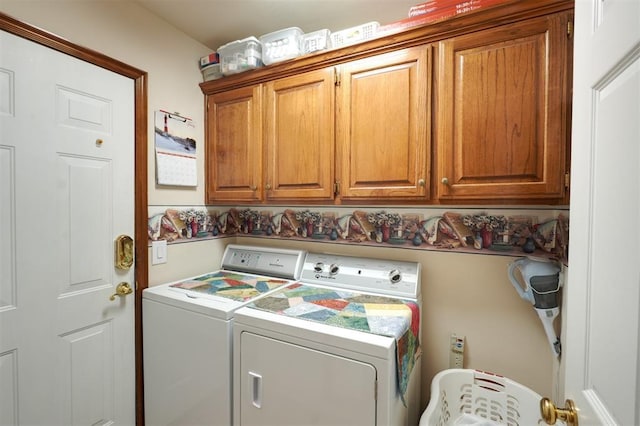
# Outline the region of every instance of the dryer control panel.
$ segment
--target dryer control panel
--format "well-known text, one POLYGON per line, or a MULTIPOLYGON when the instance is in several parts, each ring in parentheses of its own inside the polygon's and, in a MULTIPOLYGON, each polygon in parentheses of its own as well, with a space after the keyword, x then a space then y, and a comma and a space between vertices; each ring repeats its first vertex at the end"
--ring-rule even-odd
POLYGON ((364 258, 331 254, 313 253, 308 253, 305 260, 300 280, 306 283, 338 287, 356 291, 374 293, 405 298, 416 299, 420 297, 420 281, 421 265, 416 262, 399 261, 386 259, 364 258))

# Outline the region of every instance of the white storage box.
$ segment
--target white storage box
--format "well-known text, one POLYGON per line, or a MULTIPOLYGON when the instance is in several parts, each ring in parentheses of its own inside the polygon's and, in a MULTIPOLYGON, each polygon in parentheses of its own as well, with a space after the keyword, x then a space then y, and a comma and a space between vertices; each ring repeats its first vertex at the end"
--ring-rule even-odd
POLYGON ((220 70, 220 64, 218 63, 214 63, 201 68, 201 73, 202 71, 204 81, 214 80, 223 77, 223 75, 220 70))
POLYGON ((256 37, 249 37, 244 39, 231 42, 224 45, 217 49, 220 61, 221 71, 223 75, 229 75, 238 73, 257 68, 262 66, 262 52, 261 45, 256 37))
POLYGON ((469 369, 449 369, 438 373, 434 378, 431 385, 431 397, 428 405, 420 420, 420 426, 441 426, 464 425, 490 426, 494 425, 527 426, 545 424, 540 415, 540 404, 541 396, 528 388, 507 378, 490 373, 469 369))
POLYGON ((262 59, 264 64, 268 65, 273 63, 290 59, 300 56, 302 52, 301 47, 302 37, 303 33, 301 29, 296 27, 289 28, 262 35, 259 40, 262 45, 262 59))
POLYGON ((375 37, 375 36, 380 25, 378 22, 373 21, 368 23, 331 33, 330 37, 331 39, 331 45, 333 48, 337 48, 361 42, 369 39, 375 37))
POLYGON ((319 51, 330 49, 331 45, 330 40, 330 32, 327 28, 309 33, 304 34, 302 38, 302 50, 303 54, 306 54, 319 51))

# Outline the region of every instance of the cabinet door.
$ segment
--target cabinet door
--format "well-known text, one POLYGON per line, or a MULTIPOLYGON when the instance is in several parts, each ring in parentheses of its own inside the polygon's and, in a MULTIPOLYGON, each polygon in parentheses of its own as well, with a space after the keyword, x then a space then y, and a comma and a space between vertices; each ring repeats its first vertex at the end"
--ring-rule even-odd
POLYGON ((308 199, 329 200, 333 199, 334 169, 334 78, 332 69, 325 69, 306 73, 266 83, 264 91, 265 97, 265 150, 266 166, 265 195, 267 200, 292 199, 308 199))
POLYGON ((337 92, 337 133, 340 193, 341 199, 411 199, 428 198, 430 126, 430 71, 431 49, 429 45, 397 51, 341 65, 339 86, 337 92))
POLYGON ((440 200, 455 199, 543 199, 561 198, 565 195, 564 179, 567 150, 567 117, 570 100, 568 95, 570 74, 568 25, 570 14, 562 13, 454 38, 439 43, 437 58, 437 112, 435 130, 435 143, 437 155, 437 195, 440 200))
POLYGON ((261 201, 262 149, 261 86, 253 86, 207 96, 207 125, 206 168, 206 203, 212 203, 223 201, 261 201))

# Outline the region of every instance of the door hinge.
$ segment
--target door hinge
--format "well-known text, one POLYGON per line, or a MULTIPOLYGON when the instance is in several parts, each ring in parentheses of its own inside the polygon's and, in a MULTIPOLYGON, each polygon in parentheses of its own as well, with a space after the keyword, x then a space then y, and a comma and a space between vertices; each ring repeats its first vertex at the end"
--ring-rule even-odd
POLYGON ((339 181, 335 181, 334 184, 334 196, 335 196, 339 195, 340 191, 340 183, 339 181))
POLYGON ((340 86, 341 82, 339 69, 338 67, 334 67, 334 85, 336 86, 340 86))
POLYGON ((567 190, 570 186, 570 173, 568 172, 566 172, 564 178, 565 188, 567 188, 567 190))
POLYGON ((567 24, 567 37, 570 38, 573 36, 573 21, 568 21, 567 24))

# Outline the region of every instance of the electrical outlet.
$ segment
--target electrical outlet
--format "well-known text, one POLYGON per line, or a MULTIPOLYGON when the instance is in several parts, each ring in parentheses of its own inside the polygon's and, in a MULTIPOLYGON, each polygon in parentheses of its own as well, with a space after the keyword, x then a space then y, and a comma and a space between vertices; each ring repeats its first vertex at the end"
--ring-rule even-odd
POLYGON ((463 368, 464 362, 464 356, 465 336, 459 336, 454 333, 450 337, 450 360, 449 364, 450 368, 463 368))

